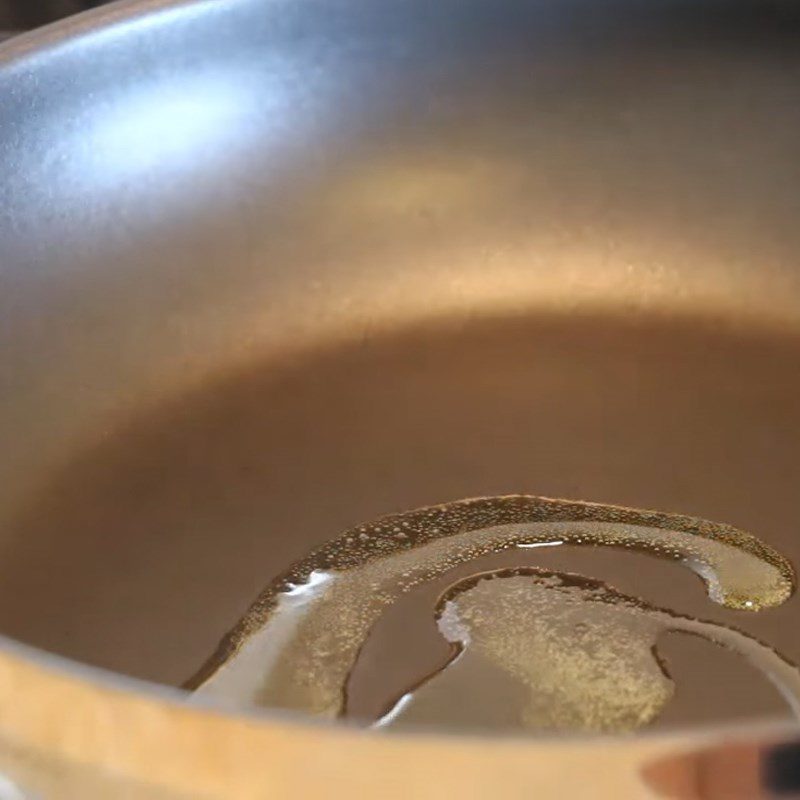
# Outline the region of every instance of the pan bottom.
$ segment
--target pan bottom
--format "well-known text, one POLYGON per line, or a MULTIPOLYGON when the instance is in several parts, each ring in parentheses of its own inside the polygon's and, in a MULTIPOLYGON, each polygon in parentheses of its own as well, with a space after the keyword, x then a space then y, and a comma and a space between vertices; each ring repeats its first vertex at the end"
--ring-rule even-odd
MULTIPOLYGON (((800 331, 741 325, 703 317, 629 318, 610 314, 461 320, 420 326, 254 364, 137 417, 47 479, 13 522, 10 541, 0 568, 0 630, 21 640, 80 660, 157 681, 178 684, 193 672, 268 580, 309 549, 358 522, 401 510, 464 497, 518 492, 580 499, 685 513, 734 524, 764 539, 798 565, 800 541, 795 530, 800 420, 796 410, 800 387, 800 331)), ((528 565, 582 573, 662 607, 742 628, 800 662, 800 600, 752 615, 710 605, 698 580, 676 566, 630 554, 562 547, 525 556, 528 565)), ((661 724, 786 711, 776 693, 759 675, 727 654, 683 638, 663 645, 679 690, 661 724)), ((432 623, 429 596, 422 593, 387 614, 374 631, 352 677, 351 709, 354 716, 376 716, 386 694, 439 664, 447 648, 432 623)), ((519 557, 503 553, 480 568, 519 564, 519 557)))

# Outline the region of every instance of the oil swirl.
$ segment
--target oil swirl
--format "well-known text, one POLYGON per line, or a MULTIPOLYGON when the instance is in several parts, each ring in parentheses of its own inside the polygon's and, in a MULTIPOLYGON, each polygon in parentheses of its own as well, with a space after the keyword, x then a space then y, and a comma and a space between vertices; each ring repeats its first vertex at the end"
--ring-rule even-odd
POLYGON ((788 560, 754 536, 731 526, 681 515, 590 503, 520 495, 463 500, 393 515, 352 529, 317 548, 268 585, 236 627, 225 637, 213 655, 187 685, 199 697, 216 697, 237 705, 287 708, 335 719, 344 712, 346 682, 370 629, 387 607, 413 588, 478 557, 513 548, 524 548, 545 543, 624 548, 683 563, 703 580, 710 600, 730 608, 754 611, 783 603, 795 590, 795 574, 788 560))

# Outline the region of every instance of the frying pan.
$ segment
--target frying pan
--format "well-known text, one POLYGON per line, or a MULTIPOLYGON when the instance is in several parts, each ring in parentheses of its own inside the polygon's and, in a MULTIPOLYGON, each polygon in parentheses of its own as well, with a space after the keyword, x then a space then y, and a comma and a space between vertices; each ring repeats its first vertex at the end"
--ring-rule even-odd
MULTIPOLYGON (((0 47, 0 632, 0 794, 9 797, 348 797, 730 797, 791 788, 795 725, 777 712, 656 731, 633 738, 491 739, 445 732, 378 734, 267 711, 244 714, 188 701, 176 687, 197 667, 268 579, 312 546, 367 518, 454 498, 519 491, 659 508, 728 521, 756 532, 791 557, 800 554, 797 531, 800 292, 800 11, 782 0, 382 0, 143 0, 113 4, 14 39, 0 47)), ((663 584, 610 558, 607 568, 655 603, 663 584)), ((789 649, 795 640, 789 611, 777 608, 762 624, 789 649)), ((696 584, 672 571, 663 585, 682 588, 687 613, 705 602, 696 584)), ((746 702, 750 690, 725 695, 746 702)))

